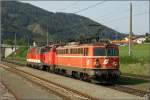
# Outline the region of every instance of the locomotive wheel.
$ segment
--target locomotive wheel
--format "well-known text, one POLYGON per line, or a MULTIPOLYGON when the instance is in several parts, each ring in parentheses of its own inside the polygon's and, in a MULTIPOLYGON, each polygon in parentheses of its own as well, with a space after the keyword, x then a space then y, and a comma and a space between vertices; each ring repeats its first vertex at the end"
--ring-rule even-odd
POLYGON ((43 66, 40 66, 39 69, 42 70, 43 70, 43 66))
POLYGON ((53 73, 55 73, 55 66, 51 66, 50 71, 53 73))
POLYGON ((47 73, 48 72, 50 71, 50 67, 48 65, 46 68, 47 73))
POLYGON ((61 70, 61 75, 65 76, 66 74, 66 70, 62 69, 61 70))
POLYGON ((36 65, 32 65, 34 66, 32 67, 36 69, 36 65))
POLYGON ((61 74, 60 69, 58 67, 57 72, 59 74, 61 74))
POLYGON ((55 69, 55 73, 60 74, 60 70, 61 69, 57 68, 55 69))
POLYGON ((78 72, 74 71, 72 71, 72 77, 77 79, 78 78, 79 78, 78 72))
POLYGON ((42 66, 42 70, 45 71, 46 71, 46 67, 48 66, 42 66))
POLYGON ((27 63, 27 67, 32 67, 30 66, 32 65, 27 63))
POLYGON ((90 82, 92 80, 89 79, 89 75, 85 73, 83 73, 81 77, 82 80, 85 81, 90 82))
POLYGON ((80 73, 80 80, 84 80, 84 78, 83 73, 80 73))

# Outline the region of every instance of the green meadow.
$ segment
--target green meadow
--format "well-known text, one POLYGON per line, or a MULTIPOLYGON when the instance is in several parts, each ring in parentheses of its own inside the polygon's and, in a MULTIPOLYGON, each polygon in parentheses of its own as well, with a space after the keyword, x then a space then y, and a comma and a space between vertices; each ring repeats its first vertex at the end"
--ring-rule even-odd
POLYGON ((21 47, 23 48, 20 48, 16 50, 16 54, 14 53, 12 53, 9 57, 8 55, 8 59, 14 59, 25 60, 26 58, 27 48, 25 47, 21 47))
POLYGON ((128 56, 128 46, 121 46, 119 47, 120 57, 120 69, 122 73, 129 73, 134 74, 145 75, 149 75, 149 68, 150 70, 149 66, 150 52, 149 53, 150 47, 149 45, 150 45, 150 44, 134 44, 132 46, 132 56, 128 56))

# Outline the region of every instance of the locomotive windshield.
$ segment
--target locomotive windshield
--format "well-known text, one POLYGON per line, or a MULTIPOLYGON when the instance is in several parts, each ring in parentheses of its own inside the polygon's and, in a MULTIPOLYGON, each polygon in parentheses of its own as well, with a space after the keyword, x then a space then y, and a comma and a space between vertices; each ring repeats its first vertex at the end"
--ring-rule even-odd
POLYGON ((94 48, 93 51, 94 56, 105 56, 106 54, 105 48, 94 48))
POLYGON ((110 47, 108 48, 107 49, 107 56, 118 56, 118 50, 115 48, 110 47))
POLYGON ((96 56, 107 56, 105 55, 110 56, 118 56, 118 50, 117 49, 112 47, 107 47, 109 48, 94 48, 93 51, 93 55, 96 56))

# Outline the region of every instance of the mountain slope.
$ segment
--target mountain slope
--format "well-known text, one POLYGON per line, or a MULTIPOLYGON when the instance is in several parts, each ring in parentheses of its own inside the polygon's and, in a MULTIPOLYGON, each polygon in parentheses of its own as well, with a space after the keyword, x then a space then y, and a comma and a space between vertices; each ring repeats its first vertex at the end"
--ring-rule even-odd
POLYGON ((116 31, 112 29, 98 23, 88 18, 74 14, 68 13, 57 13, 49 12, 40 8, 37 7, 30 4, 20 2, 16 1, 1 1, 2 9, 2 22, 1 20, 2 25, 1 30, 2 28, 2 39, 5 43, 6 39, 11 41, 14 37, 14 33, 18 34, 17 35, 18 41, 26 41, 29 37, 31 42, 32 41, 45 41, 47 36, 46 34, 48 31, 49 35, 49 40, 54 41, 59 40, 63 41, 76 40, 81 39, 81 37, 91 37, 96 36, 97 32, 99 28, 101 29, 100 34, 101 32, 101 38, 106 38, 113 39, 117 35, 120 39, 123 35, 116 31), (97 24, 101 26, 96 27, 92 27, 88 26, 91 24, 97 24))

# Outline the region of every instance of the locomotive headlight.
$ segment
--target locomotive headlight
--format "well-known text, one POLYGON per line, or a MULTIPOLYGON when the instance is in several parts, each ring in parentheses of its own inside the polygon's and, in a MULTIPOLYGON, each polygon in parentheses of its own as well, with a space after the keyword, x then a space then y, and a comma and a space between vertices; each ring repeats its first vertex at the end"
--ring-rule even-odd
POLYGON ((99 59, 95 59, 95 66, 96 68, 100 67, 99 59))
POLYGON ((116 62, 114 61, 112 65, 114 66, 112 67, 118 67, 119 66, 118 62, 116 62))

